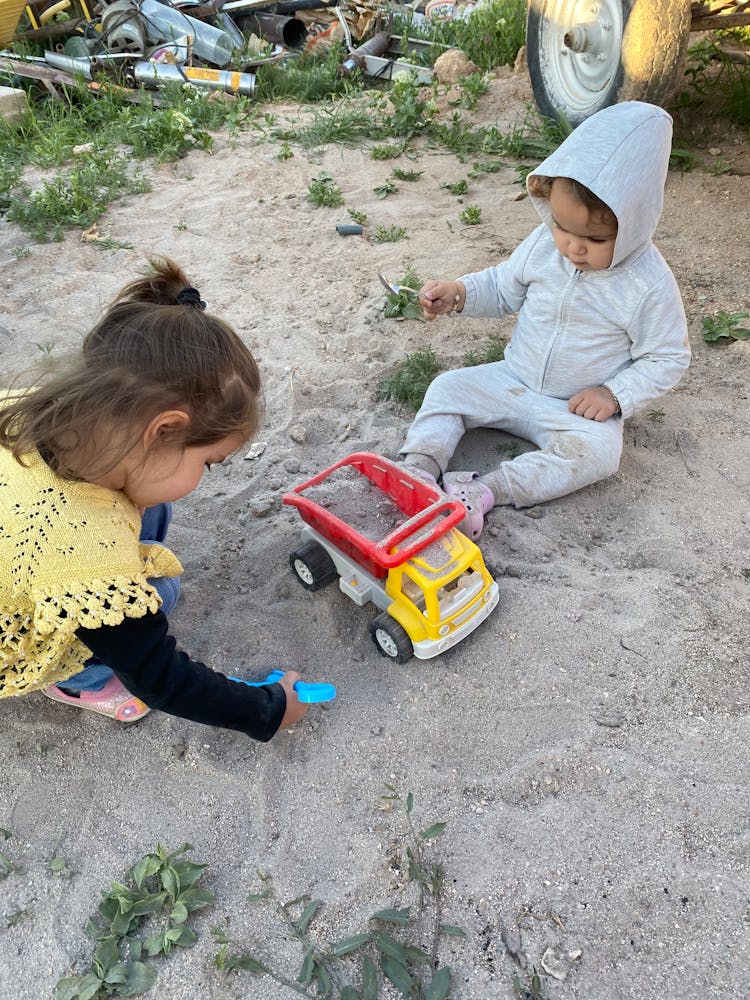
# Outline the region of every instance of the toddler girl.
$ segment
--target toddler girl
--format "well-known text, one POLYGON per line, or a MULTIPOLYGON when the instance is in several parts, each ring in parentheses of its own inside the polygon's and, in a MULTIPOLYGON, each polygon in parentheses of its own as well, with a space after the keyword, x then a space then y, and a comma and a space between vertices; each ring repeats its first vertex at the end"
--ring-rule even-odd
POLYGON ((135 721, 154 708, 198 722, 234 729, 264 742, 306 712, 293 687, 300 674, 287 671, 278 683, 255 688, 233 680, 178 651, 166 619, 179 594, 180 563, 163 545, 173 502, 193 491, 206 467, 224 461, 255 433, 260 419, 260 377, 256 362, 235 332, 223 321, 205 311, 205 304, 175 262, 152 262, 151 273, 125 287, 85 339, 75 364, 32 390, 10 394, 0 409, 0 698, 41 690, 51 699, 127 722, 135 721))

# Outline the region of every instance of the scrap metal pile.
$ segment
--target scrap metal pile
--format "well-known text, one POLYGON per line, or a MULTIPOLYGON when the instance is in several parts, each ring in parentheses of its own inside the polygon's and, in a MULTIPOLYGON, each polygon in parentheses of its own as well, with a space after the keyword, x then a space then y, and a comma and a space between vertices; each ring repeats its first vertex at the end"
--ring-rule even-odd
MULTIPOLYGON (((163 84, 178 82, 234 94, 253 94, 255 86, 254 68, 265 63, 291 57, 316 45, 340 40, 351 55, 340 67, 344 75, 356 65, 368 73, 372 58, 393 70, 397 59, 390 58, 387 5, 374 0, 292 0, 270 4, 265 0, 53 0, 0 0, 0 14, 5 14, 6 30, 0 17, 0 44, 27 39, 44 41, 44 56, 18 55, 10 51, 0 52, 0 72, 36 78, 54 95, 55 86, 83 78, 94 88, 102 77, 114 79, 120 86, 157 88, 163 84), (9 5, 19 3, 11 32, 7 30, 9 5)), ((414 12, 416 5, 401 9, 414 12)))

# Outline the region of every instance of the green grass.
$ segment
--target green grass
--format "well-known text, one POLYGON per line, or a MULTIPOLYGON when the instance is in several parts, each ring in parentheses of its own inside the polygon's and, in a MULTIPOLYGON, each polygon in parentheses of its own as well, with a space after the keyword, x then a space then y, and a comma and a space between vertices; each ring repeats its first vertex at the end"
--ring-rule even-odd
POLYGON ((486 71, 498 66, 513 64, 519 50, 525 41, 526 11, 526 0, 490 0, 490 2, 476 7, 466 20, 460 19, 438 21, 427 29, 415 25, 409 16, 395 17, 394 22, 394 33, 415 38, 426 38, 436 44, 433 59, 446 47, 460 48, 481 70, 486 71))
POLYGON ((139 104, 126 101, 115 88, 104 86, 96 96, 82 85, 64 89, 62 101, 43 100, 34 102, 18 124, 12 125, 0 118, 0 212, 19 225, 37 241, 61 238, 66 228, 91 226, 117 197, 151 190, 148 180, 132 166, 132 159, 173 160, 196 148, 210 150, 213 140, 207 130, 224 126, 232 132, 250 116, 246 98, 236 98, 231 105, 210 100, 207 93, 168 86, 159 92, 160 106, 155 108, 147 94, 139 104), (34 190, 22 180, 25 166, 41 167, 51 173, 34 190))
MULTIPOLYGON (((448 366, 429 345, 406 356, 398 365, 393 373, 381 382, 380 395, 382 399, 401 403, 415 412, 419 409, 429 386, 436 376, 448 366)), ((489 337, 487 343, 480 348, 466 352, 463 359, 463 366, 467 367, 496 362, 503 359, 507 341, 498 336, 494 335, 489 337)))
POLYGON ((308 190, 308 198, 315 207, 335 207, 343 204, 343 196, 340 189, 336 184, 333 178, 324 171, 321 171, 310 183, 308 190))
POLYGON ((428 346, 406 356, 392 375, 383 380, 380 392, 381 398, 405 404, 410 409, 416 412, 420 407, 430 383, 442 369, 442 364, 432 347, 428 346))
POLYGON ((93 153, 75 165, 68 173, 60 174, 45 182, 36 191, 21 187, 18 193, 11 193, 6 215, 9 221, 17 223, 34 239, 40 242, 62 239, 64 229, 70 227, 87 228, 98 219, 112 201, 126 194, 141 193, 150 190, 150 184, 146 178, 133 173, 126 159, 117 157, 111 152, 93 153))

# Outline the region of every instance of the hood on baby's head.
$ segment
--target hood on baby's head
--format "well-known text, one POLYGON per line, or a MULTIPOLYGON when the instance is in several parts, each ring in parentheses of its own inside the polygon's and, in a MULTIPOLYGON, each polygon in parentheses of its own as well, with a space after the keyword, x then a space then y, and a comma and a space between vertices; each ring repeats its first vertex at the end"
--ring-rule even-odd
MULTIPOLYGON (((662 211, 664 186, 668 168, 672 136, 672 119, 661 107, 631 100, 603 109, 581 123, 556 150, 528 175, 527 181, 534 177, 569 177, 581 183, 612 209, 618 220, 618 231, 611 268, 642 251, 651 241, 662 211)), ((552 227, 549 199, 530 193, 532 202, 546 225, 552 227)))

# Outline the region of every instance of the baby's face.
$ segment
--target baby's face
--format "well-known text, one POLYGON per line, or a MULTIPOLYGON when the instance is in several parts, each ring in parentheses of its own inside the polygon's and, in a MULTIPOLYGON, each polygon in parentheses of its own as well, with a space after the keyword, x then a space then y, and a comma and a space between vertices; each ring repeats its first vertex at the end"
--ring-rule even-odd
POLYGON ((570 261, 578 270, 589 271, 609 268, 612 261, 617 231, 616 221, 600 220, 572 194, 566 185, 555 182, 552 186, 550 197, 554 241, 559 253, 570 261))

